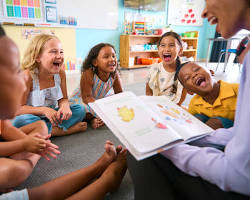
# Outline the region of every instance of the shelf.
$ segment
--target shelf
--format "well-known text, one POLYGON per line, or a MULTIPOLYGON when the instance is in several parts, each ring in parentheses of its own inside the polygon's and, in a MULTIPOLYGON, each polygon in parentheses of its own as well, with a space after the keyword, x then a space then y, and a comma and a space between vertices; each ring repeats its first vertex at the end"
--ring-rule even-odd
POLYGON ((185 49, 187 50, 183 50, 183 52, 196 52, 198 50, 196 49, 185 49))
POLYGON ((143 68, 151 66, 152 65, 133 65, 128 67, 124 66, 120 66, 123 68, 129 68, 127 69, 136 68, 143 68))
MULTIPOLYGON (((153 37, 159 38, 162 36, 160 35, 128 35, 126 36, 133 37, 148 37, 155 38, 153 37)), ((181 39, 186 40, 198 40, 198 37, 181 37, 181 39)))
POLYGON ((139 68, 152 66, 150 65, 133 65, 134 68, 139 68))
POLYGON ((81 74, 81 70, 65 70, 66 75, 71 74, 81 74))
POLYGON ((150 52, 148 53, 154 52, 158 52, 158 50, 150 50, 148 51, 130 51, 130 53, 145 53, 150 52))
MULTIPOLYGON (((162 35, 121 35, 120 38, 120 65, 125 68, 134 68, 149 67, 146 65, 133 65, 133 59, 135 60, 136 57, 145 58, 150 58, 155 57, 157 53, 158 55, 158 50, 149 50, 143 51, 145 50, 137 51, 129 51, 131 50, 131 46, 136 45, 152 44, 156 44, 161 36, 162 35)), ((182 37, 182 40, 186 42, 188 47, 189 46, 194 48, 193 49, 189 49, 183 50, 183 56, 189 57, 193 57, 196 61, 198 42, 198 30, 196 34, 197 37, 182 37)))
POLYGON ((8 25, 12 26, 14 25, 19 26, 23 26, 24 28, 31 27, 41 27, 58 28, 63 28, 61 27, 66 28, 64 27, 69 28, 80 28, 76 25, 72 25, 64 24, 54 23, 44 22, 46 23, 39 22, 35 22, 35 21, 30 23, 23 21, 22 21, 19 23, 17 23, 15 19, 11 20, 13 19, 9 19, 7 20, 9 22, 6 22, 6 20, 5 20, 1 20, 0 18, 0 23, 4 24, 2 25, 10 26, 8 25))
POLYGON ((127 36, 134 37, 152 37, 150 38, 154 37, 158 37, 157 38, 161 37, 161 35, 129 35, 127 36))
POLYGON ((181 37, 182 40, 198 40, 198 37, 181 37))

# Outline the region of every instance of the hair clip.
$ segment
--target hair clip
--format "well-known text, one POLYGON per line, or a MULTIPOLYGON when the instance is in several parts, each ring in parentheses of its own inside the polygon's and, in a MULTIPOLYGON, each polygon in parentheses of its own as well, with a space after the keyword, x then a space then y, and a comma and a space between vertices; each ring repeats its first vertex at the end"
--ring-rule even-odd
POLYGON ((239 44, 236 49, 236 55, 238 56, 242 55, 241 54, 247 46, 249 41, 249 36, 245 37, 244 37, 239 44))

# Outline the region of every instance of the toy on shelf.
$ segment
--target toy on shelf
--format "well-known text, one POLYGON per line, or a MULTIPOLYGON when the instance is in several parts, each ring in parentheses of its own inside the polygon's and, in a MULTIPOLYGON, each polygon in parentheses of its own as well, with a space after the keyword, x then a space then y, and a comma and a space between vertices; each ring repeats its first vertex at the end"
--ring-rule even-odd
POLYGON ((62 69, 66 70, 64 71, 71 70, 76 70, 76 67, 75 62, 71 61, 72 60, 69 60, 65 61, 62 67, 62 69))
POLYGON ((155 63, 160 63, 161 61, 161 59, 157 57, 145 58, 137 56, 136 55, 134 62, 135 65, 151 65, 155 63))
POLYGON ((59 20, 60 24, 65 25, 72 25, 77 26, 77 18, 76 17, 66 16, 68 17, 63 16, 59 16, 59 20))
POLYGON ((137 21, 133 22, 133 34, 138 35, 144 35, 145 33, 145 22, 143 21, 137 21))
POLYGON ((132 22, 130 22, 126 20, 124 22, 124 34, 131 34, 133 32, 132 27, 132 22))

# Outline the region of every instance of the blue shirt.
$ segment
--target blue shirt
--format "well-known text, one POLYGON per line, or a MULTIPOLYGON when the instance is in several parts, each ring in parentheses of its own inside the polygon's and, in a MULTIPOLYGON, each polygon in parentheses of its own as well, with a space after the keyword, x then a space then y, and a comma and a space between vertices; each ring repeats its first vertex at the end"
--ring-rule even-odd
POLYGON ((198 147, 185 144, 182 144, 163 152, 162 154, 173 162, 179 169, 192 176, 198 176, 216 185, 225 191, 232 191, 247 195, 250 195, 250 51, 248 51, 244 60, 239 92, 234 126, 229 129, 218 129, 211 134, 200 141, 201 142, 211 142, 217 144, 226 145, 224 152, 211 147, 198 147))

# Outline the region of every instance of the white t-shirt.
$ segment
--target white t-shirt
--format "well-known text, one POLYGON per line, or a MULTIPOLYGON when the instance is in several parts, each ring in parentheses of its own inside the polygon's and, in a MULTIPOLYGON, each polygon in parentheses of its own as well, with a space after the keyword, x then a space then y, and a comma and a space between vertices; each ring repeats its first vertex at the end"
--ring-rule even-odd
POLYGON ((12 192, 2 194, 1 196, 0 194, 0 200, 29 200, 29 197, 27 189, 23 189, 23 190, 12 191, 12 192))
POLYGON ((151 66, 148 73, 147 80, 148 83, 153 92, 153 96, 160 96, 164 95, 169 97, 173 102, 177 103, 180 101, 183 89, 183 87, 179 81, 177 79, 176 83, 174 80, 175 72, 167 72, 164 67, 162 62, 160 63, 156 63, 152 65, 151 66), (174 89, 174 85, 176 86, 176 90, 174 89))

